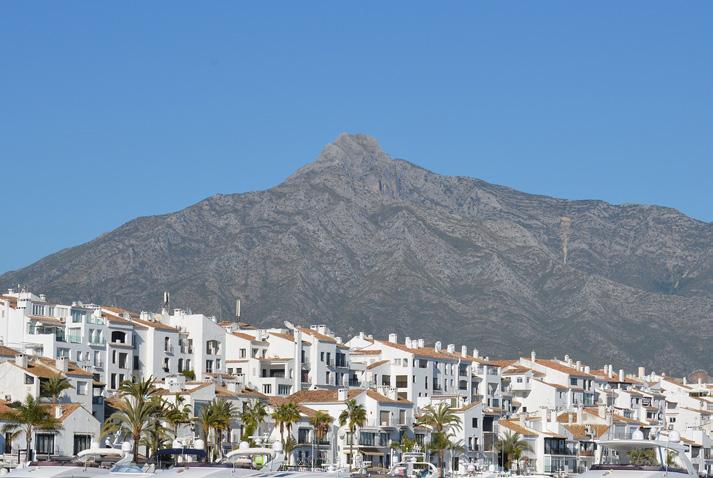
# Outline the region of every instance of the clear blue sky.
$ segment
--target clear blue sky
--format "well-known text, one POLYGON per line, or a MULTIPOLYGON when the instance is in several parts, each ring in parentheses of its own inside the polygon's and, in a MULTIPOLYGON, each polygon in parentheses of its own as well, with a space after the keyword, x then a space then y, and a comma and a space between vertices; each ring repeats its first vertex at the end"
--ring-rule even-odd
POLYGON ((388 152, 440 173, 472 176, 531 192, 578 199, 599 198, 616 203, 654 203, 674 207, 702 220, 713 221, 713 1, 618 1, 316 2, 32 2, 0 1, 0 197, 4 214, 0 234, 0 272, 20 267, 57 250, 84 242, 137 216, 175 211, 212 194, 271 188, 313 157, 342 131, 372 133, 388 152))

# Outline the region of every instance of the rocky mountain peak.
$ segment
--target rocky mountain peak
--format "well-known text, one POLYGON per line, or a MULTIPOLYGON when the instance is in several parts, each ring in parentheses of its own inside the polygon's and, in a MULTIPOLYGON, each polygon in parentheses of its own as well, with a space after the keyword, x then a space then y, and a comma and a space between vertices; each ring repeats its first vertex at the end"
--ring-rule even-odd
POLYGON ((384 338, 389 332, 476 347, 493 357, 515 357, 535 349, 544 356, 577 353, 577 358, 595 364, 606 361, 627 369, 639 365, 675 373, 703 367, 713 371, 710 343, 713 339, 713 228, 667 209, 612 205, 595 201, 569 201, 530 195, 470 178, 441 176, 388 156, 371 136, 343 134, 323 149, 319 156, 272 190, 217 197, 174 213, 132 221, 99 239, 55 253, 23 269, 0 275, 0 290, 19 283, 58 302, 82 301, 154 311, 164 290, 170 292, 176 306, 228 318, 236 298, 241 297, 245 319, 257 325, 274 326, 286 319, 309 323, 326 323, 344 338, 363 330, 384 338))

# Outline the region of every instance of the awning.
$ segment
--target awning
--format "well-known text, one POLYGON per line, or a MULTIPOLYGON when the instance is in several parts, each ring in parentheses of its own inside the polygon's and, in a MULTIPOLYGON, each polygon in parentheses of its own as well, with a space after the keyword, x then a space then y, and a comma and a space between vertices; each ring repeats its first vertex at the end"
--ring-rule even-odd
MULTIPOLYGON (((362 447, 364 448, 355 449, 353 450, 355 454, 361 454, 373 456, 383 456, 387 454, 387 452, 374 447, 362 447)), ((349 454, 351 450, 347 449, 342 452, 349 454)))

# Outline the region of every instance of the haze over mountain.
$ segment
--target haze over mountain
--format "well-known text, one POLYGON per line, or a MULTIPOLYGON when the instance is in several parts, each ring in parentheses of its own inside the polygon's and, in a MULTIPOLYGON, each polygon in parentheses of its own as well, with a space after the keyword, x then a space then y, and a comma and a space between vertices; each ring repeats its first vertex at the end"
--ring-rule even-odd
POLYGON ((235 298, 243 299, 243 319, 255 324, 276 325, 287 319, 304 324, 325 323, 345 338, 362 330, 383 337, 392 332, 428 340, 475 346, 490 357, 509 357, 535 349, 540 356, 569 354, 598 366, 606 362, 630 368, 638 364, 675 374, 713 366, 711 351, 713 336, 713 224, 697 221, 673 209, 655 206, 613 205, 600 201, 571 201, 527 194, 476 179, 441 176, 402 160, 390 159, 370 136, 342 135, 312 162, 295 172, 284 183, 265 191, 213 196, 173 214, 138 218, 90 242, 53 254, 23 269, 0 276, 0 287, 19 284, 59 302, 77 300, 149 310, 158 309, 163 290, 170 291, 173 305, 230 319, 235 298))

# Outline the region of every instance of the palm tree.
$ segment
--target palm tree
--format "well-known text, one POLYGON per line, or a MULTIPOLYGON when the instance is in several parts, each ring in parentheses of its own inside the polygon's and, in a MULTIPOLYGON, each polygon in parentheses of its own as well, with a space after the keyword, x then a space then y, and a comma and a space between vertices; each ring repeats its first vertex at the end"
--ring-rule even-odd
POLYGON ((244 428, 241 436, 253 445, 252 435, 257 431, 259 434, 259 429, 261 424, 267 415, 267 410, 265 405, 262 401, 254 400, 254 401, 243 404, 243 408, 239 415, 239 417, 243 424, 244 428))
POLYGON ((151 424, 157 414, 160 410, 155 400, 134 399, 134 397, 130 397, 124 396, 118 406, 118 410, 111 415, 105 423, 103 430, 104 435, 118 431, 131 435, 133 442, 133 448, 134 460, 138 460, 138 447, 142 436, 142 432, 151 424))
MULTIPOLYGON (((286 443, 284 433, 286 428, 288 433, 288 437, 291 436, 291 431, 292 425, 300 420, 301 415, 298 407, 295 403, 290 401, 279 405, 275 408, 272 414, 272 418, 279 427, 280 431, 281 442, 284 450, 286 443)), ((291 453, 289 454, 286 452, 288 462, 288 466, 290 463, 291 453)))
POLYGON ((210 461, 211 448, 210 447, 210 432, 216 426, 218 418, 215 408, 212 403, 202 407, 198 416, 194 417, 194 420, 197 426, 201 431, 205 441, 206 451, 206 461, 210 461))
POLYGON ((67 378, 60 375, 56 375, 41 383, 41 395, 45 397, 49 397, 54 408, 56 406, 63 391, 69 389, 74 388, 67 378))
POLYGON ((179 427, 182 424, 190 423, 191 419, 191 408, 189 404, 185 403, 185 397, 179 394, 175 394, 174 402, 170 403, 167 403, 166 407, 165 416, 166 421, 172 425, 174 429, 173 428, 174 437, 178 437, 179 427))
POLYGON ((312 426, 314 430, 315 439, 317 443, 317 447, 319 447, 319 444, 323 441, 327 434, 334 419, 328 413, 321 411, 316 411, 315 414, 310 417, 309 421, 312 426))
POLYGON ((297 441, 293 436, 288 436, 283 443, 283 450, 284 454, 288 457, 288 461, 287 466, 291 465, 290 464, 290 458, 294 450, 297 446, 297 441))
POLYGON ((449 432, 461 429, 461 420, 450 407, 447 403, 441 402, 438 406, 430 405, 424 408, 422 414, 417 420, 418 424, 428 427, 431 431, 431 448, 438 452, 439 462, 439 474, 443 475, 443 467, 445 459, 445 450, 447 446, 449 432))
POLYGON ((407 452, 411 452, 416 444, 416 440, 409 438, 405 433, 401 438, 399 442, 393 441, 390 446, 394 449, 402 453, 407 452))
POLYGON ((287 402, 280 405, 276 406, 272 414, 273 419, 280 429, 281 442, 285 442, 284 432, 286 428, 289 436, 292 425, 300 420, 300 414, 298 406, 293 402, 287 402))
POLYGON ((358 427, 362 427, 366 422, 366 410, 363 405, 357 404, 355 398, 345 401, 346 409, 342 411, 338 418, 340 427, 347 425, 351 436, 351 439, 349 447, 350 453, 350 472, 354 462, 353 447, 356 431, 358 427))
POLYGON ((531 447, 518 433, 514 433, 507 431, 503 437, 498 439, 495 444, 495 449, 503 455, 503 465, 509 470, 513 461, 519 460, 524 451, 531 451, 531 447))
POLYGON ((51 431, 58 430, 62 428, 61 422, 52 415, 52 410, 42 404, 32 396, 28 394, 24 402, 17 402, 10 405, 13 410, 8 412, 0 413, 0 420, 7 422, 2 429, 3 434, 10 434, 11 440, 17 437, 21 432, 25 433, 27 453, 27 461, 31 461, 31 453, 33 434, 34 430, 38 429, 51 431))
POLYGON ((216 440, 219 451, 219 456, 223 456, 222 442, 223 438, 223 433, 230 430, 230 425, 236 414, 232 403, 223 399, 216 399, 211 403, 213 418, 213 425, 216 435, 216 440))
POLYGON ((132 397, 136 400, 147 400, 156 395, 160 390, 155 385, 155 379, 151 376, 145 380, 140 380, 135 382, 128 380, 123 381, 120 385, 118 391, 123 396, 128 396, 132 397))

